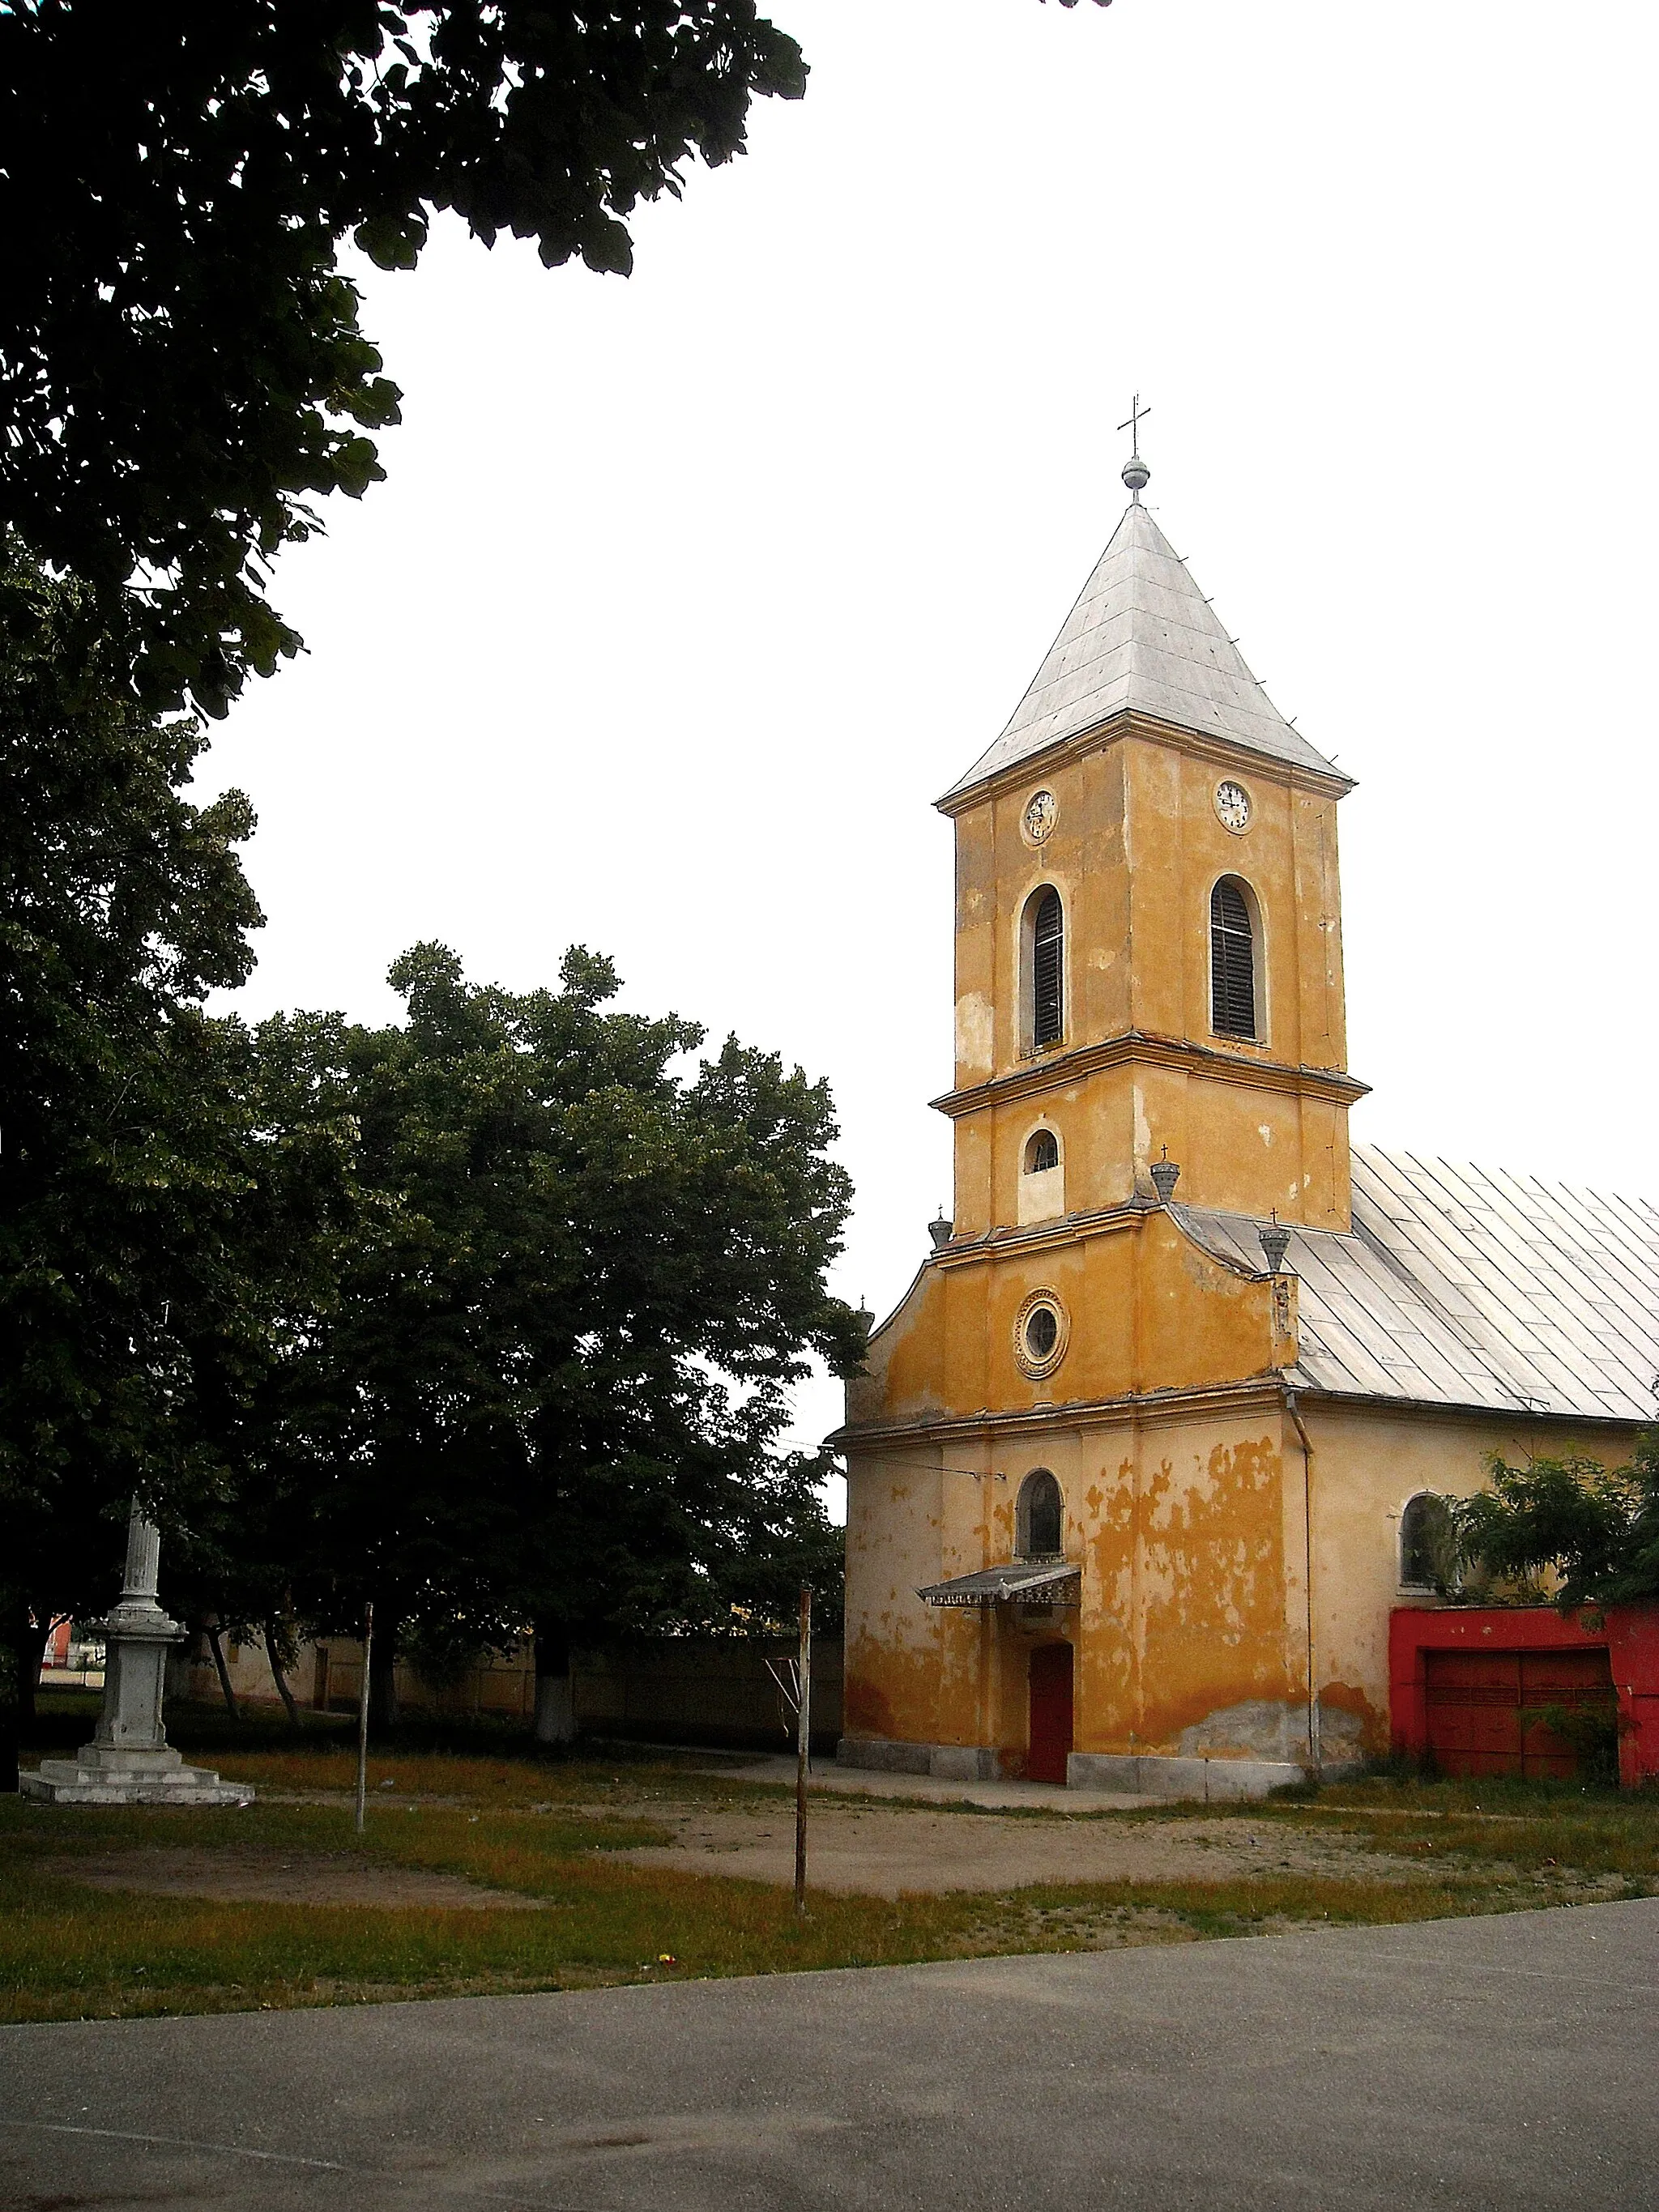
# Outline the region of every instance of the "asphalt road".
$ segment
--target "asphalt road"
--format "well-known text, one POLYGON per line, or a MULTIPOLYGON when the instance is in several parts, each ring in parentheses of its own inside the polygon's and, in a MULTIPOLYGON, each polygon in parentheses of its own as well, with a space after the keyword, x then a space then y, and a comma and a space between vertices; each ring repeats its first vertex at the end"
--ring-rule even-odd
POLYGON ((1200 2208, 1202 2212, 1555 2207, 1638 2212, 1659 2204, 1659 1899, 1472 1920, 1148 1949, 537 1996, 168 2021, 0 2028, 0 2202, 11 2212, 143 2205, 150 2212, 380 2212, 380 2208, 522 2208, 530 2212, 817 2212, 829 2208, 1200 2208))

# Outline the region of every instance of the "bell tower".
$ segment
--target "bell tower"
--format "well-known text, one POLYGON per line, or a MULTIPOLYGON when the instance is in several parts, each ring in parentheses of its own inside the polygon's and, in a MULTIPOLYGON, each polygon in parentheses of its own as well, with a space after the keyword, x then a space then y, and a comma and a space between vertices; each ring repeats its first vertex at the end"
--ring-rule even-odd
POLYGON ((955 1122, 955 1238, 1108 1213, 1154 1197, 1153 1164, 1180 1164, 1178 1203, 1344 1231, 1351 1226, 1347 1110, 1366 1088, 1346 1073, 1336 804, 1352 784, 1276 710, 1140 498, 1150 477, 1137 438, 1124 477, 1132 501, 1006 730, 938 804, 956 823, 956 1064, 953 1090, 936 1103, 955 1122))

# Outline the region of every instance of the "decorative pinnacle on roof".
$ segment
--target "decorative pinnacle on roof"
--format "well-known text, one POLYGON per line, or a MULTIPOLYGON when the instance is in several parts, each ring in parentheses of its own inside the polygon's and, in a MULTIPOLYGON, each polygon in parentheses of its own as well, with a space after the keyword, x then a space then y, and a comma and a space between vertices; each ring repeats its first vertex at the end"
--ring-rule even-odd
POLYGON ((1275 1207, 1273 1211, 1271 1224, 1258 1225, 1258 1237, 1271 1274, 1278 1275, 1282 1268, 1286 1249, 1290 1241, 1290 1231, 1279 1224, 1275 1207))
POLYGON ((1159 1205, 1167 1206, 1170 1202, 1181 1171, 1178 1164, 1169 1160, 1166 1146, 1162 1149, 1161 1159, 1151 1164, 1150 1174, 1157 1193, 1159 1205))
POLYGON ((1139 504, 1139 495, 1150 479, 1150 470, 1138 453, 1138 422, 1150 414, 1150 408, 1141 409, 1138 392, 1133 397, 1131 417, 1118 426, 1119 430, 1128 427, 1132 433, 1132 455, 1121 471, 1121 479, 1131 492, 1134 503, 1139 504))

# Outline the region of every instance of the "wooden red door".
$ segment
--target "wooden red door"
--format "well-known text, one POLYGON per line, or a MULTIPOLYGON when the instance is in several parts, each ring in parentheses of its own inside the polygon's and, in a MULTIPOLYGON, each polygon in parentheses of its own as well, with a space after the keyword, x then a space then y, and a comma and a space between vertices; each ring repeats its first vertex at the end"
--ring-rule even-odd
POLYGON ((1553 1727, 1545 1717, 1601 1714, 1610 1721, 1616 1711, 1616 1695, 1610 1672, 1609 1655, 1604 1648, 1527 1651, 1521 1655, 1520 1712, 1523 1772, 1529 1777, 1575 1778, 1583 1765, 1579 1747, 1553 1727))
POLYGON ((1512 1651, 1429 1651, 1425 1654, 1428 1746, 1442 1771, 1448 1774, 1571 1778, 1579 1771, 1577 1748, 1548 1725, 1541 1715, 1548 1709, 1613 1711, 1614 1695, 1607 1649, 1592 1647, 1570 1650, 1512 1651))
POLYGON ((1519 1653, 1510 1651, 1430 1651, 1425 1653, 1428 1747, 1441 1772, 1451 1775, 1521 1774, 1519 1653))
POLYGON ((1071 1645, 1062 1643, 1039 1646, 1030 1654, 1029 1680, 1029 1745, 1025 1772, 1030 1779, 1065 1784, 1067 1778, 1067 1757, 1073 1747, 1073 1652, 1071 1645))

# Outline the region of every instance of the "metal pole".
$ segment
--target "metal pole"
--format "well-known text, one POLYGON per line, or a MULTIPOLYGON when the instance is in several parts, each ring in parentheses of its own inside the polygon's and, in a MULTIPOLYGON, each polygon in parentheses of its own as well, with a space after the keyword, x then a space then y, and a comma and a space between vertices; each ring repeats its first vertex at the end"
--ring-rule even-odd
POLYGON ((797 1711, 797 1760, 794 1907, 797 1917, 805 1917, 807 1783, 811 1733, 811 1587, 802 1585, 799 1596, 799 1699, 797 1711))
POLYGON ((365 1604, 362 1666, 359 1705, 358 1753, 355 1820, 356 1832, 361 1837, 365 1832, 366 1790, 373 1626, 373 1601, 365 1604))

